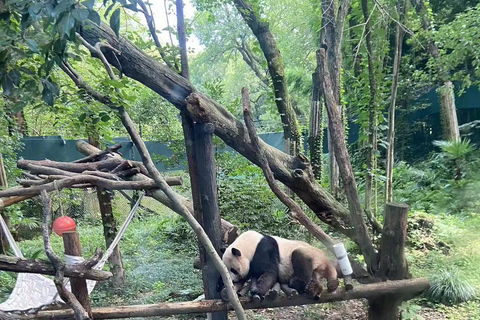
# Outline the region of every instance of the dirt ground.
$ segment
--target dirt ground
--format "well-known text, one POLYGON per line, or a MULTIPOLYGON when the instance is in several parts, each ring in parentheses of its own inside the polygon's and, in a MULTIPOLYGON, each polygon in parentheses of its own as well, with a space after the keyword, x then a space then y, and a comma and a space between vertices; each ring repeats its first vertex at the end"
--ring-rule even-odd
MULTIPOLYGON (((321 320, 325 319, 332 320, 368 320, 367 305, 367 300, 353 300, 351 301, 347 301, 317 305, 298 306, 290 307, 255 310, 247 310, 248 319, 255 320, 321 320)), ((424 308, 418 313, 426 320, 443 320, 447 318, 444 315, 432 309, 424 308)), ((229 319, 237 319, 233 314, 229 319)))

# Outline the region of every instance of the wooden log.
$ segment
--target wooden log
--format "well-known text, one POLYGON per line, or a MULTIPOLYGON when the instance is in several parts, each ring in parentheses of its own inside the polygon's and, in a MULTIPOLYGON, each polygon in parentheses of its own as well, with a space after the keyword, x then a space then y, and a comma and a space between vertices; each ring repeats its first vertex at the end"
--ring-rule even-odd
MULTIPOLYGON (((92 313, 86 280, 79 278, 71 278, 70 280, 72 293, 74 294, 78 301, 89 315, 92 319, 92 313)), ((78 232, 75 231, 71 232, 63 232, 63 240, 64 244, 65 254, 71 256, 81 257, 82 255, 81 247, 78 232)))
POLYGON ((36 195, 30 195, 28 196, 14 196, 2 198, 0 198, 0 209, 5 208, 12 205, 20 202, 33 197, 36 195))
POLYGON ((3 160, 3 157, 1 153, 0 154, 0 188, 8 188, 8 184, 7 179, 6 172, 3 160))
MULTIPOLYGON (((55 271, 54 266, 49 262, 41 260, 20 258, 4 255, 0 255, 0 270, 21 273, 31 273, 55 276, 55 271)), ((112 273, 107 271, 86 269, 84 266, 80 265, 77 266, 73 265, 67 265, 65 268, 64 273, 66 277, 75 278, 81 278, 99 281, 105 281, 112 277, 112 273)))
POLYGON ((119 154, 118 150, 123 146, 119 143, 109 147, 102 151, 77 160, 73 161, 73 163, 80 163, 91 162, 96 161, 109 154, 114 152, 119 154))
POLYGON ((60 162, 48 160, 37 161, 31 160, 19 160, 17 163, 18 168, 22 169, 26 169, 30 171, 28 168, 29 165, 33 165, 43 167, 47 167, 59 169, 64 171, 80 173, 87 170, 96 171, 96 170, 101 171, 102 169, 111 170, 118 166, 123 160, 116 158, 112 158, 105 160, 96 162, 86 163, 80 163, 60 162))
MULTIPOLYGON (((100 188, 97 189, 97 194, 103 227, 104 236, 106 243, 106 247, 109 248, 114 239, 117 234, 117 222, 113 214, 112 203, 113 193, 107 190, 100 188)), ((113 284, 115 288, 122 288, 125 282, 125 272, 124 270, 121 252, 119 246, 117 245, 108 259, 110 263, 111 269, 110 269, 113 274, 113 284)))
MULTIPOLYGON (((213 138, 214 126, 208 123, 204 124, 198 123, 194 125, 194 147, 197 171, 198 173, 198 189, 200 197, 202 211, 202 226, 207 234, 218 254, 220 254, 222 240, 220 211, 219 211, 214 152, 213 138)), ((217 284, 221 274, 216 270, 213 260, 207 255, 205 255, 205 264, 203 268, 204 291, 206 299, 217 299, 221 298, 220 293, 217 288, 217 284)), ((228 316, 226 312, 211 315, 212 320, 227 320, 228 316)))
MULTIPOLYGON (((303 295, 293 298, 280 298, 273 300, 264 300, 259 303, 254 303, 246 299, 241 299, 244 309, 256 309, 271 308, 312 304, 378 297, 386 295, 408 295, 419 294, 431 287, 428 279, 424 278, 383 282, 357 286, 352 291, 345 291, 343 288, 331 293, 323 292, 318 301, 307 295, 303 295)), ((144 305, 121 306, 102 308, 93 308, 92 312, 94 319, 112 319, 163 316, 168 316, 180 314, 189 314, 208 313, 222 311, 231 310, 228 303, 220 300, 205 300, 207 301, 164 303, 144 305)), ((57 320, 60 319, 71 319, 73 314, 72 310, 57 310, 55 311, 41 311, 34 315, 29 315, 17 319, 57 320)))
POLYGON ((76 175, 71 177, 70 177, 53 182, 38 186, 33 186, 29 188, 24 188, 18 189, 16 188, 0 191, 0 197, 38 195, 43 190, 49 192, 66 188, 76 185, 86 183, 112 190, 124 189, 122 190, 144 190, 158 188, 153 180, 131 181, 115 181, 89 175, 76 175))
MULTIPOLYGON (((377 276, 384 279, 395 280, 405 279, 408 275, 408 267, 405 255, 405 249, 408 211, 409 207, 404 204, 399 204, 387 203, 385 209, 384 227, 383 229, 379 252, 379 264, 377 276)), ((381 297, 369 300, 369 320, 394 320, 398 319, 398 307, 404 297, 400 296, 392 296, 388 297, 381 297)))

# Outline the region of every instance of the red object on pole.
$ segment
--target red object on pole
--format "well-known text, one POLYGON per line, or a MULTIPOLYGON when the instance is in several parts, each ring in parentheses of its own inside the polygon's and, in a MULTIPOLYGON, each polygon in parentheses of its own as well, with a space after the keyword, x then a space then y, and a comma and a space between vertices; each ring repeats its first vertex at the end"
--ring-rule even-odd
POLYGON ((60 236, 62 236, 64 232, 67 232, 76 231, 76 225, 75 221, 71 218, 67 216, 63 216, 58 218, 54 221, 52 228, 55 233, 60 236))

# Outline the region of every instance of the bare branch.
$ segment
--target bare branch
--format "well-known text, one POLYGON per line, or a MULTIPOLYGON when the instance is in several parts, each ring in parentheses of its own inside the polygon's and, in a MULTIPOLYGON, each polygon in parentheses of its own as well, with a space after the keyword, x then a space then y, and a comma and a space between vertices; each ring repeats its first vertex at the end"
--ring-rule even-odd
POLYGON ((65 288, 64 283, 64 273, 65 265, 58 257, 55 253, 51 245, 50 238, 50 229, 52 212, 51 211, 51 200, 46 191, 42 191, 41 195, 44 206, 43 228, 42 231, 43 236, 45 253, 54 266, 56 272, 54 282, 58 292, 63 301, 67 303, 74 311, 76 320, 89 320, 90 318, 88 314, 74 295, 65 288))

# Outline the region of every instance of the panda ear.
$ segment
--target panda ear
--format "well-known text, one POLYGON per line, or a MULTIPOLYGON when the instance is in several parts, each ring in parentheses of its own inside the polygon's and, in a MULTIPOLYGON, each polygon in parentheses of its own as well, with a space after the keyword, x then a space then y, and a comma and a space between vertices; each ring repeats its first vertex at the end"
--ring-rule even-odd
POLYGON ((241 252, 237 249, 236 248, 232 248, 232 252, 234 256, 240 257, 241 256, 241 252))

